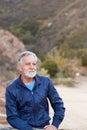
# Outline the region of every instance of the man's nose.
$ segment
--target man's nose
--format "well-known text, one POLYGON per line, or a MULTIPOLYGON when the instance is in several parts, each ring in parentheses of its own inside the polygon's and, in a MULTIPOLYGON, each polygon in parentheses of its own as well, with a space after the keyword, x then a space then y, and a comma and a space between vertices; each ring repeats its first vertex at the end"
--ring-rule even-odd
POLYGON ((30 68, 34 68, 34 65, 32 64, 30 64, 30 68))

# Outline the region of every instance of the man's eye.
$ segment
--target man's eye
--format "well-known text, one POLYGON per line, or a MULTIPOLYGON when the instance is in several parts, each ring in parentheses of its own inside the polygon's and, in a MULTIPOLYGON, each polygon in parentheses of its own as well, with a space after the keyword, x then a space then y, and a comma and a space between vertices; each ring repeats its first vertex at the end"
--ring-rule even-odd
POLYGON ((30 65, 30 63, 26 63, 26 65, 30 65))
POLYGON ((31 65, 36 66, 36 63, 26 63, 26 65, 31 65))
POLYGON ((36 64, 37 63, 33 63, 34 67, 36 64))

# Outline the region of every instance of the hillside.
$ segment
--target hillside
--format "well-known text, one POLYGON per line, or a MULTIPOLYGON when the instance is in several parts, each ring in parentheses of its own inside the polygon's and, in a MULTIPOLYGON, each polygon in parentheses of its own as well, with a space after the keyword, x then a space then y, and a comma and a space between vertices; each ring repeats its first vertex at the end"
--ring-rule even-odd
MULTIPOLYGON (((43 0, 45 1, 39 0, 24 0, 26 1, 20 0, 0 0, 0 27, 6 29, 10 30, 11 27, 16 26, 22 23, 27 20, 29 20, 32 18, 33 18, 40 23, 40 28, 36 35, 35 36, 31 36, 29 31, 28 28, 24 30, 23 34, 21 34, 21 38, 19 35, 17 35, 20 39, 24 37, 26 37, 25 38, 29 36, 29 41, 30 39, 30 38, 35 40, 33 40, 27 44, 27 49, 37 51, 42 53, 46 53, 56 46, 58 46, 64 42, 66 42, 73 48, 87 48, 87 38, 85 34, 87 33, 86 29, 87 25, 87 1, 85 0, 62 0, 53 0, 55 1, 49 0, 43 0), (75 41, 74 39, 76 35, 77 39, 75 41), (79 43, 79 45, 75 45, 78 43, 79 43), (72 43, 71 41, 72 39, 72 43), (80 43, 81 41, 81 45, 80 43)), ((17 34, 17 29, 16 32, 17 34)))
POLYGON ((0 30, 0 76, 1 74, 0 79, 0 88, 2 85, 6 85, 4 84, 8 82, 6 81, 12 80, 16 75, 16 65, 17 57, 19 54, 20 53, 25 50, 25 48, 22 42, 17 38, 13 35, 7 31, 3 30, 0 30))

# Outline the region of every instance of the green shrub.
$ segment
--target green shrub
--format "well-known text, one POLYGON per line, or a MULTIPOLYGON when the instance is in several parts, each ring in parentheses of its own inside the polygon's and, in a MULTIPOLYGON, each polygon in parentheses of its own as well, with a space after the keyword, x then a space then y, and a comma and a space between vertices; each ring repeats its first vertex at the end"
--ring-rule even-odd
POLYGON ((87 54, 87 49, 82 49, 84 48, 76 50, 76 54, 77 58, 82 58, 82 57, 86 52, 87 54))
POLYGON ((34 37, 36 35, 38 31, 40 26, 39 22, 35 19, 31 19, 29 20, 25 20, 22 25, 22 27, 24 31, 29 30, 34 37))
POLYGON ((87 66, 87 54, 84 54, 81 59, 82 63, 82 66, 87 66))
POLYGON ((18 37, 19 37, 19 39, 23 41, 25 45, 31 44, 36 40, 38 32, 39 32, 40 24, 36 19, 29 19, 25 20, 19 24, 17 25, 11 26, 10 29, 11 32, 18 37))
POLYGON ((47 71, 48 69, 48 72, 51 77, 56 77, 57 72, 58 74, 58 69, 57 64, 54 60, 50 59, 45 61, 44 61, 42 65, 42 67, 46 69, 47 71))
POLYGON ((63 45, 62 43, 59 49, 59 52, 60 56, 64 57, 64 58, 69 56, 69 49, 70 51, 68 44, 67 43, 63 43, 63 45))
POLYGON ((41 75, 50 77, 50 75, 49 75, 47 70, 43 68, 39 68, 37 72, 37 73, 41 75))
POLYGON ((30 31, 26 31, 25 34, 22 35, 20 39, 22 40, 25 45, 29 45, 33 43, 36 37, 31 34, 30 31))

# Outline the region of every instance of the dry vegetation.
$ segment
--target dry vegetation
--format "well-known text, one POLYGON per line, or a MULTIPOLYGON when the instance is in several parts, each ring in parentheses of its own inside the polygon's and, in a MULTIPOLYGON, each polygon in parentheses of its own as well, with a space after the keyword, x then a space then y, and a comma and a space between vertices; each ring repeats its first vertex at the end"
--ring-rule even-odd
MULTIPOLYGON (((0 27, 9 30, 22 40, 23 40, 25 45, 27 42, 27 48, 32 50, 37 51, 41 54, 46 53, 56 46, 58 46, 69 39, 73 38, 74 34, 78 36, 79 35, 79 31, 83 30, 82 29, 87 27, 87 1, 85 0, 62 0, 54 0, 56 1, 48 0, 43 0, 45 1, 39 0, 27 0, 23 1, 19 0, 7 0, 9 1, 4 0, 0 0, 0 27), (27 29, 23 30, 22 26, 23 27, 26 20, 27 20, 28 23, 26 24, 30 24, 29 21, 29 20, 33 18, 35 19, 35 20, 34 24, 39 21, 40 25, 40 26, 35 35, 32 35, 30 29, 29 31, 28 26, 26 27, 27 29), (45 22, 44 26, 42 25, 44 20, 45 22), (21 29, 20 27, 21 25, 21 29), (43 47, 44 45, 44 49, 43 47)), ((86 40, 82 42, 81 46, 87 48, 87 43, 86 45, 87 38, 85 37, 86 40)), ((86 33, 86 31, 84 29, 82 33, 86 33)), ((78 45, 80 48, 80 43, 78 43, 78 45)), ((72 44, 68 42, 69 45, 72 44)), ((77 43, 74 43, 74 45, 77 44, 77 43)), ((81 35, 82 37, 85 35, 81 35)), ((78 39, 80 38, 79 36, 78 39)))

